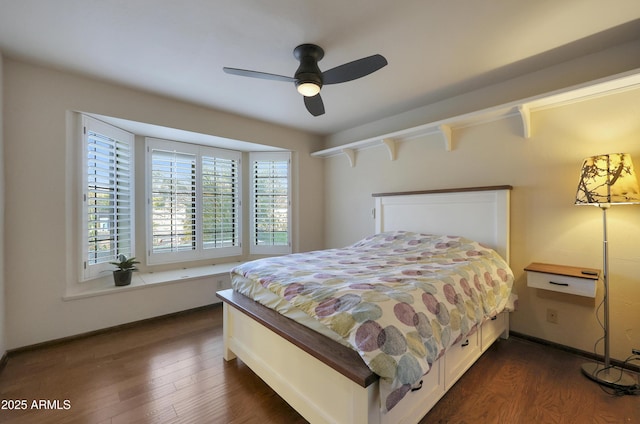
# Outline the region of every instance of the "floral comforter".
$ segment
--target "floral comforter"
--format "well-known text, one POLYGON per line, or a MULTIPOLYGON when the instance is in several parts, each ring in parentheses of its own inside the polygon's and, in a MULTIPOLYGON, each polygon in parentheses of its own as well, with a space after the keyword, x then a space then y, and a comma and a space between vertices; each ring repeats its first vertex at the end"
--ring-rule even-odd
POLYGON ((509 300, 514 277, 506 262, 494 251, 476 242, 461 237, 441 236, 398 231, 377 234, 345 248, 310 252, 257 260, 236 267, 232 272, 249 279, 289 302, 337 333, 361 356, 370 369, 381 377, 382 410, 391 410, 412 387, 416 386, 446 349, 477 329, 478 324, 504 310, 509 300))

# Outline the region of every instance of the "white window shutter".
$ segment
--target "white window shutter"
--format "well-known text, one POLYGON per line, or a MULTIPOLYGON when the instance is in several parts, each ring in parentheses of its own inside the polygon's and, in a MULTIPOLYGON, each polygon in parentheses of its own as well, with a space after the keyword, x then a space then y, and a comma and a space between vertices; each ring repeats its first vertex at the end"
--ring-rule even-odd
POLYGON ((260 153, 251 153, 251 198, 252 202, 251 237, 250 254, 285 254, 291 252, 291 179, 290 152, 262 152, 260 153))
POLYGON ((230 159, 211 156, 202 156, 202 217, 203 249, 213 249, 225 247, 240 247, 239 232, 240 223, 239 218, 239 180, 238 176, 239 161, 235 159, 230 159))
POLYGON ((133 182, 134 160, 134 135, 87 116, 82 116, 83 138, 83 187, 82 205, 83 227, 82 247, 83 259, 82 279, 86 280, 102 276, 102 272, 114 267, 108 264, 121 254, 130 257, 134 255, 134 186, 133 182))
POLYGON ((241 153, 186 143, 147 138, 148 219, 148 239, 147 264, 170 263, 241 255, 240 168, 241 153))
POLYGON ((151 191, 151 206, 152 254, 196 250, 196 244, 196 156, 191 154, 153 149, 151 153, 152 168, 151 191))

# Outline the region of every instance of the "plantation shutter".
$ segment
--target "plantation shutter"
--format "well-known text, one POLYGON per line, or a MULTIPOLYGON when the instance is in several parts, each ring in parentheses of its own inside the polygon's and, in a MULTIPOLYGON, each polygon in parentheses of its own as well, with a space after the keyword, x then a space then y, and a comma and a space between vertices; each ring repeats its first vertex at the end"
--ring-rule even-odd
POLYGON ((85 188, 83 195, 83 225, 84 229, 83 258, 83 279, 95 278, 106 269, 113 268, 108 264, 121 254, 131 258, 134 251, 134 237, 133 154, 133 135, 117 128, 89 117, 83 116, 85 188))
POLYGON ((241 247, 240 168, 241 153, 187 143, 147 138, 148 215, 147 239, 150 247, 147 252, 147 264, 157 264, 242 255, 241 247))
POLYGON ((235 247, 240 246, 239 233, 239 210, 238 199, 239 185, 238 172, 239 164, 237 159, 229 159, 216 157, 202 156, 202 206, 203 248, 208 249, 226 247, 235 247))
POLYGON ((276 153, 251 153, 252 191, 252 236, 251 253, 264 253, 279 254, 290 253, 291 249, 290 236, 290 153, 276 153))
POLYGON ((151 198, 152 253, 158 253, 187 251, 196 250, 196 156, 192 154, 158 150, 153 149, 151 153, 152 171, 151 198))

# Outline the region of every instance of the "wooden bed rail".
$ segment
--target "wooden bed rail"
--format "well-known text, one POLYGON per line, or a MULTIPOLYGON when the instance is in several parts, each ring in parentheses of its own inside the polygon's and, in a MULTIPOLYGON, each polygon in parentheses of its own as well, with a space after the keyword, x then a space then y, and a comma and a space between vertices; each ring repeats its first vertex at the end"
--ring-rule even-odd
POLYGON ((257 321, 277 334, 335 370, 359 385, 363 387, 367 387, 379 379, 367 366, 357 352, 325 336, 311 330, 273 310, 268 308, 253 300, 236 292, 232 289, 216 292, 217 297, 257 321))
POLYGON ((393 196, 408 195, 429 194, 452 193, 482 191, 507 190, 511 190, 514 188, 509 185, 498 185, 496 186, 489 186, 471 187, 463 188, 441 189, 427 190, 411 191, 397 192, 375 193, 372 194, 372 197, 382 197, 393 196))

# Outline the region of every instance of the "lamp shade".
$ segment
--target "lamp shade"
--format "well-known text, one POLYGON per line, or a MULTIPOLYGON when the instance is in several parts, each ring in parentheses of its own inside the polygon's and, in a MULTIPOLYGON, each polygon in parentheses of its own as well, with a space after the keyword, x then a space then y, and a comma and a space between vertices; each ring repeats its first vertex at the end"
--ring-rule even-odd
POLYGON ((635 204, 640 203, 640 191, 630 155, 625 153, 616 153, 595 156, 586 158, 583 163, 575 201, 575 205, 592 205, 606 207, 612 204, 635 204))
POLYGON ((303 82, 297 85, 297 91, 301 94, 306 97, 312 97, 316 95, 320 92, 320 86, 318 85, 314 82, 303 82))

